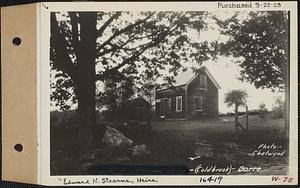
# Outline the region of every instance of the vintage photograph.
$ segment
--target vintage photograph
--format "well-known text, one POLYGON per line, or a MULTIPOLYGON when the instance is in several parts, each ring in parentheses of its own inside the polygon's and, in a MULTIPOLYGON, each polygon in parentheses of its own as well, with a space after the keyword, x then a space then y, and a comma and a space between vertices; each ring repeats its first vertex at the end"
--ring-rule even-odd
POLYGON ((223 11, 59 11, 50 13, 50 101, 50 176, 73 175, 287 175, 289 170, 289 72, 290 56, 289 41, 290 13, 286 11, 223 11))

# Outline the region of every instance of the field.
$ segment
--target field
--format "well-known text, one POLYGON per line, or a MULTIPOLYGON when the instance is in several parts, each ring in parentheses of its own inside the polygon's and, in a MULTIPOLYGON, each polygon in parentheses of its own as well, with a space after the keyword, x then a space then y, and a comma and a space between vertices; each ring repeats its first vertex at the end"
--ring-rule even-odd
MULTIPOLYGON (((283 175, 287 173, 288 165, 288 140, 284 120, 282 119, 271 119, 273 118, 262 119, 254 115, 249 117, 249 129, 245 132, 240 129, 237 133, 231 117, 220 117, 219 119, 190 121, 178 120, 161 120, 152 122, 152 129, 149 135, 142 138, 137 141, 140 144, 144 144, 148 146, 150 153, 146 158, 136 160, 130 159, 121 163, 115 164, 119 170, 110 174, 122 174, 124 168, 137 169, 128 174, 140 173, 143 174, 195 174, 195 170, 200 164, 203 168, 208 167, 225 168, 229 166, 235 169, 230 172, 230 175, 254 174, 259 175, 283 175), (195 157, 195 150, 199 147, 196 142, 209 146, 212 150, 212 156, 202 157, 191 161, 188 157, 195 157), (269 150, 271 152, 283 153, 283 156, 250 156, 249 154, 258 149, 259 145, 262 152, 269 150), (249 167, 255 170, 250 171, 249 167), (242 168, 241 172, 237 171, 242 168), (260 168, 259 171, 254 169, 260 168)), ((80 158, 72 148, 76 148, 76 143, 74 133, 67 136, 66 134, 56 135, 56 138, 62 137, 63 142, 59 141, 59 149, 52 139, 51 154, 51 174, 84 174, 78 167, 80 158), (62 150, 68 150, 67 152, 62 150)), ((89 173, 96 174, 103 174, 103 167, 102 172, 95 170, 89 173)), ((208 171, 197 174, 217 174, 208 171)), ((245 126, 245 119, 241 119, 241 124, 245 126)), ((115 167, 113 163, 111 166, 105 166, 105 168, 115 167)))
MULTIPOLYGON (((218 165, 223 166, 232 165, 235 167, 245 166, 252 167, 262 167, 261 171, 254 174, 285 174, 287 169, 287 154, 288 152, 286 131, 284 121, 283 119, 270 119, 264 120, 256 116, 249 116, 249 128, 247 132, 242 131, 240 128, 237 133, 231 118, 225 117, 221 119, 215 120, 189 121, 159 121, 153 122, 153 128, 151 140, 149 140, 149 144, 155 152, 156 154, 153 159, 156 163, 167 164, 183 164, 193 168, 201 163, 203 166, 218 165), (257 156, 253 157, 248 155, 257 149, 257 147, 262 144, 282 146, 279 151, 286 151, 284 157, 257 156), (194 156, 194 152, 196 147, 196 139, 213 146, 213 157, 209 158, 192 161, 188 160, 188 157, 194 156)), ((245 120, 241 120, 241 124, 245 126, 245 120)))

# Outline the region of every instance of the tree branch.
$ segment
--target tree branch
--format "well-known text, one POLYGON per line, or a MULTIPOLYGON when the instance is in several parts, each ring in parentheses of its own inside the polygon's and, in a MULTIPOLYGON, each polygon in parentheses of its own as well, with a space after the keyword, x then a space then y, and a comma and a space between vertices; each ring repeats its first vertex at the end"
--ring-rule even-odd
MULTIPOLYGON (((142 54, 148 49, 153 47, 159 45, 163 39, 171 33, 175 31, 178 27, 178 25, 175 25, 175 28, 174 26, 168 27, 170 28, 166 31, 162 31, 162 33, 157 35, 157 37, 150 42, 139 46, 139 47, 135 48, 140 50, 138 50, 128 58, 123 61, 123 62, 108 70, 106 70, 106 74, 110 72, 113 73, 115 73, 119 69, 127 64, 131 64, 133 62, 142 54), (173 29, 171 28, 174 27, 173 29)), ((104 75, 96 75, 96 80, 100 80, 103 79, 104 75)))
POLYGON ((104 31, 109 25, 112 21, 116 19, 120 16, 121 16, 121 12, 117 12, 107 20, 100 28, 97 32, 99 38, 100 37, 102 36, 104 31))
MULTIPOLYGON (((133 37, 129 39, 125 42, 119 45, 117 44, 109 43, 108 45, 112 46, 110 47, 112 48, 102 50, 102 51, 97 54, 97 56, 102 56, 108 53, 113 52, 111 55, 111 56, 114 55, 115 52, 120 49, 127 51, 132 51, 136 50, 136 48, 132 48, 124 47, 125 46, 129 43, 132 42, 132 41, 142 37, 133 37)), ((146 36, 144 37, 143 38, 146 38, 146 36)))
POLYGON ((97 51, 99 51, 107 45, 115 38, 125 32, 129 31, 138 25, 139 25, 145 22, 154 14, 154 12, 150 14, 145 18, 140 20, 139 20, 133 24, 129 25, 122 29, 117 31, 108 39, 97 48, 97 51))
POLYGON ((72 32, 72 42, 76 57, 79 57, 79 39, 78 22, 78 18, 75 12, 68 12, 69 15, 71 20, 72 32))

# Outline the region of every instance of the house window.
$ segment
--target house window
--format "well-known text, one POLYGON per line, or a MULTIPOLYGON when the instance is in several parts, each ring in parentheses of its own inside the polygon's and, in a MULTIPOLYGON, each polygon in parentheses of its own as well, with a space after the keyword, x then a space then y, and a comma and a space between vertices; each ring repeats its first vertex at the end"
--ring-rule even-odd
POLYGON ((168 98, 168 112, 171 112, 172 107, 171 109, 172 106, 171 103, 171 98, 168 98))
POLYGON ((195 96, 195 111, 202 111, 203 109, 203 100, 202 96, 195 96))
POLYGON ((177 96, 176 99, 176 111, 178 112, 182 111, 182 96, 177 96))
POLYGON ((207 76, 205 75, 200 75, 200 88, 207 89, 207 76))

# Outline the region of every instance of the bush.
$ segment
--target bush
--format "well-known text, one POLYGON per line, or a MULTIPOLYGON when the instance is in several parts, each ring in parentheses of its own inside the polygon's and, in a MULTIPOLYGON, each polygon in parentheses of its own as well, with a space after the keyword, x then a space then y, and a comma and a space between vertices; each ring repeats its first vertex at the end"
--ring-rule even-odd
POLYGON ((117 121, 123 119, 122 114, 120 110, 106 110, 101 112, 102 120, 109 121, 117 121))
MULTIPOLYGON (((105 130, 105 127, 108 126, 115 128, 120 131, 126 136, 136 140, 142 138, 147 135, 151 129, 151 125, 150 121, 126 120, 119 115, 117 118, 117 114, 110 111, 105 111, 101 113, 97 111, 96 114, 96 125, 94 131, 97 139, 101 139, 105 130)), ((50 124, 51 128, 50 131, 52 143, 56 143, 57 141, 61 142, 61 140, 66 140, 63 142, 67 142, 73 144, 77 142, 78 131, 79 125, 79 120, 78 115, 76 110, 71 111, 66 111, 62 112, 58 111, 52 111, 50 114, 50 124)))
POLYGON ((50 112, 50 123, 51 127, 78 127, 79 125, 79 121, 76 109, 71 111, 64 111, 62 112, 58 111, 54 111, 50 112))
POLYGON ((272 117, 276 119, 280 118, 284 118, 285 109, 284 108, 284 101, 280 98, 282 97, 279 97, 275 99, 275 103, 273 108, 272 111, 272 117))
POLYGON ((118 128, 124 135, 136 141, 142 139, 150 133, 151 129, 151 124, 150 122, 146 122, 130 120, 131 121, 127 121, 121 124, 118 128))
POLYGON ((266 105, 263 103, 262 102, 259 106, 259 117, 263 119, 264 119, 268 111, 266 108, 266 105))
POLYGON ((284 110, 282 109, 273 109, 272 114, 272 118, 277 119, 284 118, 284 110))

